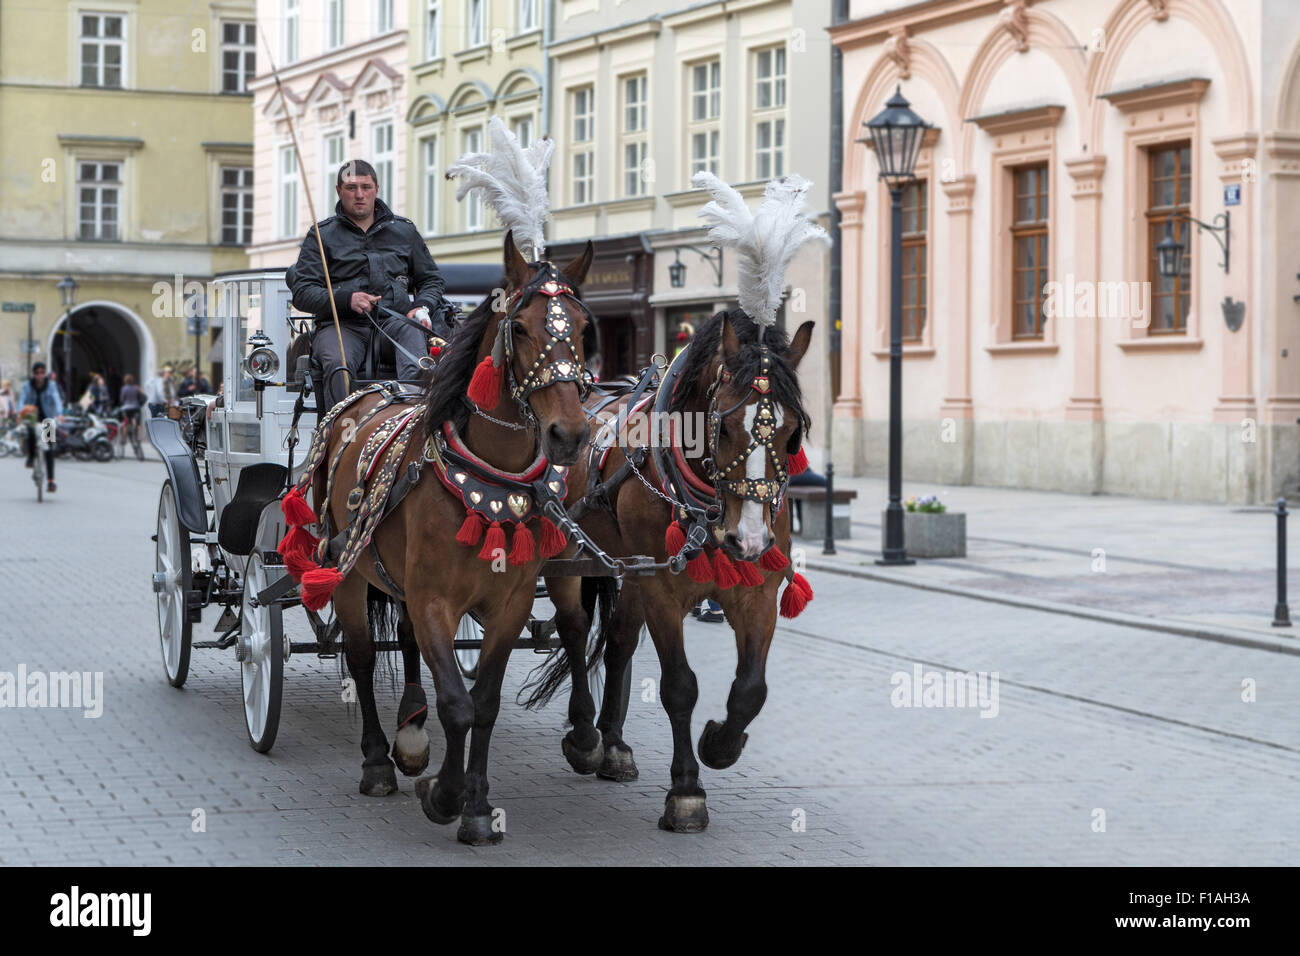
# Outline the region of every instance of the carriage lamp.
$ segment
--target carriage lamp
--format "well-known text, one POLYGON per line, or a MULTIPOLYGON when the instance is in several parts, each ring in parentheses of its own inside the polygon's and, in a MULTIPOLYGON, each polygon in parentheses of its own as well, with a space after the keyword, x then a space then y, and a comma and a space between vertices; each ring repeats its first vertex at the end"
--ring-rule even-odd
POLYGON ((1219 245, 1223 253, 1223 260, 1220 264, 1228 275, 1230 263, 1230 213, 1224 212, 1215 217, 1212 223, 1205 223, 1184 213, 1173 214, 1165 223, 1165 236, 1156 246, 1158 272, 1162 278, 1177 278, 1182 271, 1185 245, 1174 238, 1172 227, 1175 222, 1186 222, 1196 225, 1200 231, 1209 232, 1219 245))
POLYGON ((705 250, 689 245, 676 248, 674 262, 668 266, 670 284, 671 288, 681 288, 685 285, 686 267, 680 260, 680 250, 684 248, 697 254, 709 264, 715 273, 717 287, 722 287, 722 249, 718 247, 705 250))
POLYGON ((263 393, 265 388, 279 369, 280 361, 272 346, 272 341, 263 331, 259 330, 249 337, 248 344, 252 348, 245 360, 245 368, 254 381, 257 418, 261 419, 263 415, 263 393))

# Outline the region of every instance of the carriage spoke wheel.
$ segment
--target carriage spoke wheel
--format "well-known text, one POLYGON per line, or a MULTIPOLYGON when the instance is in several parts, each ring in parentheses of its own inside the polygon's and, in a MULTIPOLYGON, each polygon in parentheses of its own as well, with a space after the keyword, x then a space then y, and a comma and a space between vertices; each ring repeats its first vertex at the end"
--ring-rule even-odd
POLYGON ((462 618, 455 636, 456 641, 473 640, 478 642, 478 646, 471 648, 455 648, 455 654, 458 665, 464 678, 471 681, 475 680, 477 676, 483 636, 482 625, 467 613, 462 618))
POLYGON ((256 603, 256 595, 269 585, 261 554, 255 550, 249 557, 245 566, 240 611, 240 633, 237 645, 237 657, 240 663, 245 720, 250 744, 259 753, 267 753, 274 744, 280 719, 286 642, 282 624, 282 607, 277 602, 264 605, 256 603))
POLYGON ((187 679, 190 659, 192 626, 189 618, 187 597, 191 587, 191 563, 189 534, 180 524, 171 482, 167 480, 163 485, 159 502, 156 533, 156 554, 153 589, 156 594, 161 652, 167 681, 174 687, 180 688, 187 679))

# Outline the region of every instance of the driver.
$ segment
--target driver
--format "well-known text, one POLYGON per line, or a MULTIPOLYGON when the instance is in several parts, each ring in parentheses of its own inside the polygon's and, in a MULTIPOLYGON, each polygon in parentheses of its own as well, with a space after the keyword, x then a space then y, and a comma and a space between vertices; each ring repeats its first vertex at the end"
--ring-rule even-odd
POLYGON ((415 224, 393 213, 377 195, 379 184, 375 168, 361 159, 346 162, 337 173, 335 215, 319 222, 345 353, 341 356, 314 228, 308 230, 296 263, 285 276, 296 308, 315 316, 311 348, 324 372, 324 391, 329 407, 346 397, 344 368, 354 380, 373 330, 367 314, 402 348, 395 349, 398 378, 409 382, 423 377, 417 361, 428 353, 427 334, 450 338, 450 331, 440 316, 444 281, 415 224))

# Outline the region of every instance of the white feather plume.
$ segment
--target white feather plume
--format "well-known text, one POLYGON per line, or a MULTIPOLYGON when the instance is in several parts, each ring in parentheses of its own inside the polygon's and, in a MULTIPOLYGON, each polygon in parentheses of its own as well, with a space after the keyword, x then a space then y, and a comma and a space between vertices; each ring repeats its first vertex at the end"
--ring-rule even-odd
POLYGON ((708 238, 718 246, 735 248, 738 258, 738 298, 740 306, 759 326, 766 327, 774 323, 784 292, 786 267, 798 248, 810 240, 829 241, 825 230, 808 219, 804 206, 811 183, 797 174, 769 181, 756 213, 751 214, 742 197, 736 190, 708 171, 699 171, 692 178, 693 185, 706 189, 712 197, 697 214, 709 224, 708 238))
POLYGON ((489 120, 488 129, 493 148, 491 152, 467 153, 447 169, 446 178, 461 178, 455 197, 459 201, 472 190, 478 190, 484 203, 494 211, 504 228, 512 231, 515 244, 528 261, 540 260, 545 252, 544 228, 548 213, 549 200, 546 182, 546 171, 555 149, 555 142, 548 137, 537 138, 527 149, 521 147, 517 138, 496 115, 489 120))

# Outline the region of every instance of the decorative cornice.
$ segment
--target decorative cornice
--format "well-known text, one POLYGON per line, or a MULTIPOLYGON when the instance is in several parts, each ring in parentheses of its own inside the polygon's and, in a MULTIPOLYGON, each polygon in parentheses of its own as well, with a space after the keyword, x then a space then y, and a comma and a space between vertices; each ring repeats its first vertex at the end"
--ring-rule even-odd
POLYGON ((947 212, 951 215, 968 214, 972 211, 972 200, 975 189, 976 179, 972 173, 949 180, 941 180, 941 186, 948 200, 947 212))
MULTIPOLYGON (((926 129, 923 135, 922 144, 922 150, 931 148, 935 145, 941 134, 942 130, 940 127, 933 126, 926 129)), ((864 144, 868 150, 874 152, 875 144, 869 132, 865 136, 858 138, 856 142, 864 144)))
POLYGON ((833 44, 845 52, 881 41, 904 26, 913 34, 920 31, 994 12, 1003 6, 1002 0, 932 0, 927 3, 916 3, 827 28, 833 44))
POLYGON ((1226 162, 1239 161, 1243 159, 1255 157, 1257 149, 1259 137, 1257 133, 1249 131, 1238 133, 1211 139, 1217 156, 1226 162))
POLYGON ((1199 102, 1211 82, 1208 78, 1192 77, 1183 79, 1157 83, 1100 94, 1100 99, 1105 99, 1123 112, 1129 113, 1156 107, 1166 107, 1199 102))
POLYGON ((144 141, 138 138, 88 134, 76 134, 58 133, 58 139, 61 145, 68 146, 106 146, 134 150, 144 147, 144 141))
POLYGON ((997 20, 999 27, 1005 30, 1011 37, 1016 46, 1017 52, 1026 53, 1029 48, 1029 25, 1025 0, 1005 0, 1007 5, 999 14, 997 20))
POLYGON ((1264 135, 1264 149, 1273 161, 1271 170, 1274 175, 1291 177, 1300 176, 1300 133, 1273 131, 1264 135))
POLYGON ((1152 15, 1154 20, 1159 21, 1165 21, 1169 18, 1168 0, 1148 0, 1149 5, 1152 7, 1152 15))
POLYGON ((1073 197, 1095 197, 1100 195, 1100 183, 1106 164, 1106 157, 1094 155, 1065 160, 1064 164, 1068 173, 1074 181, 1073 197))
POLYGON ((1066 107, 1059 105, 1041 105, 1010 110, 994 114, 970 118, 967 122, 972 122, 991 135, 1000 136, 1005 134, 1053 127, 1058 124, 1066 107))

